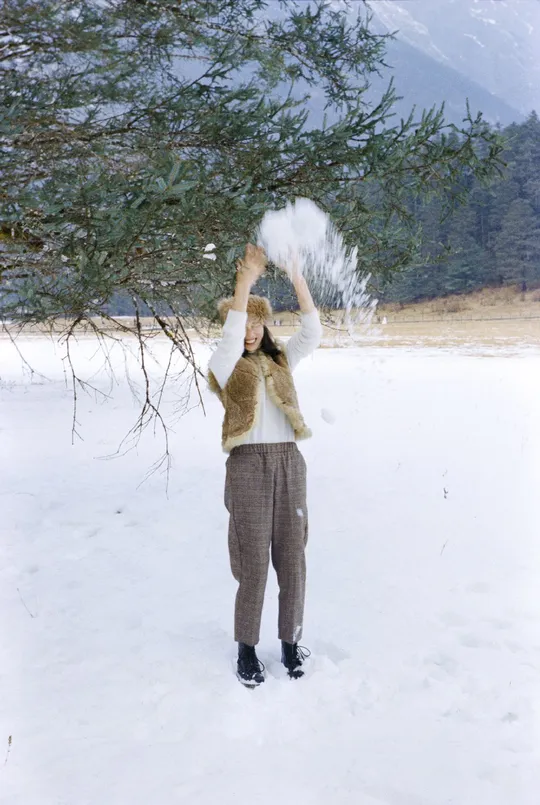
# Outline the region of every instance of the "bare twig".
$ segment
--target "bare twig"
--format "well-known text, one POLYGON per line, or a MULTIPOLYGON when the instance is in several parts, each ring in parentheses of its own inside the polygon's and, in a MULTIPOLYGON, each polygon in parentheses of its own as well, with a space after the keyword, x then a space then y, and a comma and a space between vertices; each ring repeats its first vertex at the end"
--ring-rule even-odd
MULTIPOLYGON (((204 408, 201 385, 198 380, 205 377, 198 365, 186 328, 179 315, 175 315, 172 320, 159 314, 150 301, 142 300, 151 308, 157 329, 149 333, 143 329, 139 297, 134 294, 135 316, 128 323, 101 310, 94 312, 99 318, 94 319, 89 311, 80 314, 59 331, 56 327, 56 320, 50 320, 50 335, 59 339, 66 349, 63 359, 66 384, 71 390, 73 398, 73 410, 71 423, 72 445, 77 438, 82 439, 78 417, 78 407, 81 390, 103 400, 110 399, 113 383, 118 382, 111 358, 111 344, 121 346, 127 381, 134 399, 141 409, 134 424, 122 439, 116 451, 110 455, 98 456, 103 460, 122 456, 135 448, 148 425, 153 425, 155 436, 159 425, 162 431, 164 440, 164 452, 146 474, 141 484, 157 471, 164 468, 168 486, 172 457, 170 452, 169 433, 178 417, 200 404, 204 408), (99 343, 92 357, 102 351, 105 363, 85 380, 78 372, 73 345, 74 340, 78 345, 81 328, 87 328, 99 343), (171 347, 164 365, 164 372, 156 388, 150 376, 149 358, 161 363, 151 349, 152 339, 166 335, 171 347), (161 410, 167 385, 173 378, 182 380, 185 391, 182 395, 176 395, 173 421, 167 424, 161 410), (105 365, 111 385, 107 394, 91 382, 105 365), (143 376, 143 393, 131 374, 128 359, 130 354, 135 358, 143 376), (179 353, 183 359, 181 369, 173 374, 175 353, 179 353), (133 349, 133 336, 136 340, 137 349, 133 349), (192 394, 193 382, 197 391, 196 395, 192 394), (109 329, 103 326, 104 322, 113 326, 109 329)), ((12 341, 14 335, 4 326, 12 341)))
MULTIPOLYGON (((1 324, 3 330, 8 336, 24 366, 26 366, 30 373, 31 379, 35 375, 44 379, 48 381, 49 379, 41 373, 36 371, 28 362, 22 353, 11 330, 11 327, 2 321, 1 324)), ((21 330, 19 327, 19 334, 21 330)))
POLYGON ((163 379, 158 393, 158 397, 156 405, 158 409, 160 408, 165 387, 168 379, 173 357, 174 351, 174 347, 170 348, 168 361, 163 379))
POLYGON ((198 395, 199 401, 205 414, 206 414, 201 389, 199 383, 198 376, 204 378, 203 374, 197 365, 191 342, 187 335, 185 328, 179 316, 176 316, 175 321, 176 326, 174 330, 168 327, 167 324, 161 316, 150 307, 156 320, 164 333, 178 349, 183 356, 193 368, 193 379, 195 383, 198 395))
MULTIPOLYGON (((137 446, 143 433, 150 424, 154 422, 154 427, 159 423, 162 429, 165 445, 164 452, 149 469, 139 486, 143 483, 152 475, 165 465, 166 479, 166 488, 168 492, 169 475, 172 462, 169 445, 169 430, 158 406, 154 403, 151 388, 150 377, 148 371, 146 357, 148 350, 142 328, 138 298, 133 297, 136 312, 135 321, 135 334, 137 338, 139 349, 139 360, 144 380, 144 398, 142 402, 142 408, 135 423, 124 437, 115 453, 101 458, 108 459, 123 456, 137 446)), ((130 382, 133 394, 136 392, 130 382)))
MULTIPOLYGON (((75 319, 61 336, 61 340, 65 340, 66 354, 64 359, 69 365, 71 376, 71 383, 73 394, 72 438, 73 445, 76 436, 83 441, 82 437, 77 430, 77 404, 78 400, 77 393, 77 388, 80 387, 83 391, 88 392, 93 391, 96 396, 100 394, 103 399, 108 399, 109 395, 87 381, 83 380, 76 373, 71 354, 71 340, 76 337, 75 332, 76 328, 83 320, 88 322, 89 318, 85 316, 81 315, 75 319)), ((91 321, 92 327, 96 326, 91 321)))
POLYGON ((72 429, 72 445, 74 444, 75 436, 76 434, 82 441, 82 438, 76 429, 77 419, 76 420, 77 408, 77 382, 78 378, 76 376, 72 361, 70 349, 70 341, 72 334, 71 332, 66 339, 66 355, 68 363, 70 367, 71 373, 73 396, 73 406, 72 429))
POLYGON ((7 763, 8 759, 11 749, 12 741, 12 737, 10 734, 8 737, 8 742, 5 760, 4 763, 4 767, 7 763))
POLYGON ((17 586, 17 591, 19 595, 21 601, 26 610, 32 619, 36 617, 30 610, 26 604, 20 592, 20 590, 17 586))

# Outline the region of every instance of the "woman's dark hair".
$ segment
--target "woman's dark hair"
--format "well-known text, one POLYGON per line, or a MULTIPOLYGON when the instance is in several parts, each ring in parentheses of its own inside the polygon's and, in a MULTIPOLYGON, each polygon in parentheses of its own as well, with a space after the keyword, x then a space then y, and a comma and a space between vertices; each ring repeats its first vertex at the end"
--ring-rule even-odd
MULTIPOLYGON (((266 325, 263 326, 263 335, 260 346, 261 350, 275 361, 277 357, 281 355, 282 353, 281 349, 279 348, 274 340, 272 335, 266 325)), ((242 357, 248 357, 251 353, 245 349, 242 357)))

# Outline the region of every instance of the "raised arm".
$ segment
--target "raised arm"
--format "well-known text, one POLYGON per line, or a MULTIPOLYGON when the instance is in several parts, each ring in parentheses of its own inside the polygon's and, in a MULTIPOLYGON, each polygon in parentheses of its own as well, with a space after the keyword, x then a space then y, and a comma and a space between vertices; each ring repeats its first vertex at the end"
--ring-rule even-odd
POLYGON ((295 274, 292 279, 292 283, 295 289, 300 309, 302 314, 307 314, 317 311, 306 281, 302 275, 295 274))
POLYGON ((291 372, 301 360, 311 354, 320 344, 322 332, 319 316, 314 303, 306 281, 301 275, 295 273, 292 277, 292 282, 295 289, 302 316, 301 329, 291 337, 286 346, 286 352, 291 372))
POLYGON ((247 314, 247 303, 252 286, 264 272, 266 265, 266 258, 262 249, 248 243, 243 260, 238 260, 234 300, 223 327, 222 337, 209 361, 209 369, 213 374, 222 389, 225 387, 238 361, 242 357, 246 330, 247 314))

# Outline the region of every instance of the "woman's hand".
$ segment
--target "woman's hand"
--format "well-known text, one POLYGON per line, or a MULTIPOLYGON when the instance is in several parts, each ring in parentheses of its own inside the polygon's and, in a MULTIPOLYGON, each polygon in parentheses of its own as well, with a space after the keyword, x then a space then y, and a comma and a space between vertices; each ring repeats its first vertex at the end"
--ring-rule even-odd
POLYGON ((238 279, 243 279, 251 285, 255 284, 265 271, 267 263, 266 255, 263 249, 252 244, 248 243, 245 250, 245 254, 243 259, 238 260, 237 265, 238 279))
POLYGON ((316 309, 306 281, 300 270, 300 260, 297 252, 290 250, 286 261, 278 266, 286 273, 295 289, 300 308, 302 313, 310 313, 316 309))
POLYGON ((252 244, 248 243, 245 250, 245 254, 243 259, 238 260, 237 265, 237 273, 235 293, 232 308, 237 311, 245 312, 247 308, 247 304, 251 288, 265 271, 267 260, 265 253, 263 249, 252 244))

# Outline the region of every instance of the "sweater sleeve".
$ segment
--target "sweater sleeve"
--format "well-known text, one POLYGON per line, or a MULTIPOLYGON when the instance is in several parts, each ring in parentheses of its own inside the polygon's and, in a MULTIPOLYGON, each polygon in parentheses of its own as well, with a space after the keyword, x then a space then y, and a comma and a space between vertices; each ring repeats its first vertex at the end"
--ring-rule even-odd
POLYGON ((310 313, 302 314, 301 325, 300 330, 291 337, 286 346, 286 351, 287 357, 291 371, 296 367, 300 360, 309 355, 319 346, 322 335, 322 329, 318 312, 319 311, 315 310, 310 313))
POLYGON ((222 337, 211 357, 209 363, 209 369, 214 375, 221 388, 225 387, 233 371, 236 364, 243 354, 247 316, 247 312, 241 312, 230 309, 223 327, 222 337))

